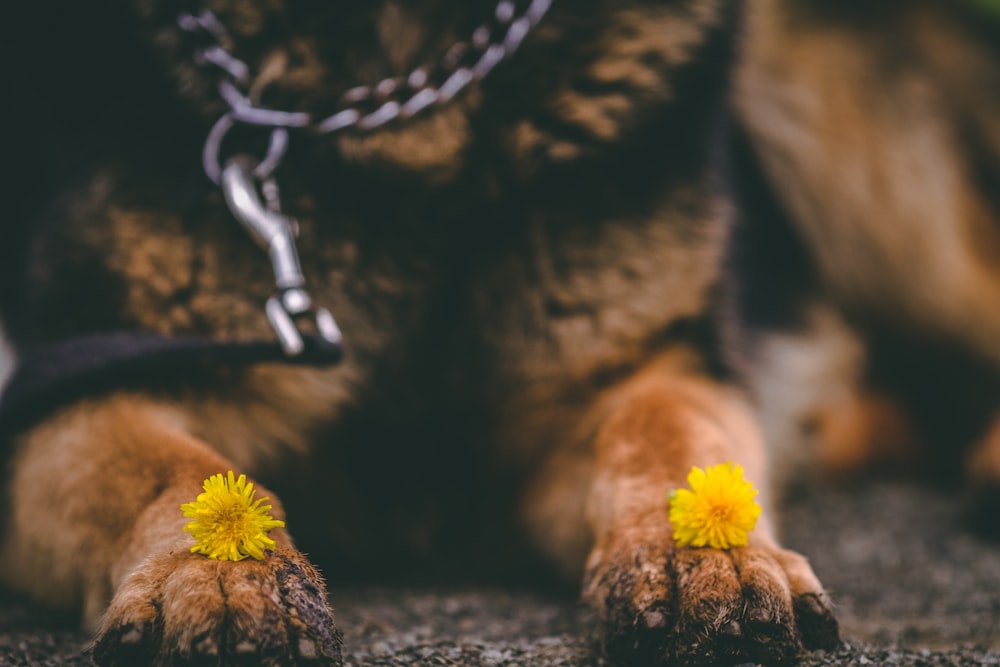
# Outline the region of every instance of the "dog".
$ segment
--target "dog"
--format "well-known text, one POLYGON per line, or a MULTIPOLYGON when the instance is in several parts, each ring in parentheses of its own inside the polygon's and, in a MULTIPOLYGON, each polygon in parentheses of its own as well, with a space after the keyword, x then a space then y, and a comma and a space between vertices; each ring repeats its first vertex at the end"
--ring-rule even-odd
POLYGON ((485 571, 542 561, 561 579, 577 582, 599 619, 602 648, 619 664, 786 663, 804 647, 833 647, 838 634, 829 599, 804 557, 780 547, 767 508, 743 549, 679 548, 670 533, 667 496, 696 467, 735 461, 763 489, 769 472, 754 415, 727 353, 729 294, 725 269, 736 211, 728 173, 729 91, 741 43, 744 3, 725 0, 466 2, 381 0, 367 3, 214 1, 206 5, 123 0, 103 6, 19 7, 8 25, 6 89, 12 97, 3 112, 28 140, 11 149, 17 200, 4 224, 3 324, 21 365, 5 396, 9 455, 0 574, 3 584, 53 607, 77 611, 94 633, 97 664, 340 664, 341 643, 319 571, 299 548, 321 557, 326 577, 337 581, 353 572, 446 571, 470 562, 485 571), (196 498, 203 480, 228 469, 249 474, 287 527, 271 531, 276 547, 262 560, 216 561, 194 553, 179 506, 196 498), (261 235, 278 265, 279 286, 251 234, 261 235))

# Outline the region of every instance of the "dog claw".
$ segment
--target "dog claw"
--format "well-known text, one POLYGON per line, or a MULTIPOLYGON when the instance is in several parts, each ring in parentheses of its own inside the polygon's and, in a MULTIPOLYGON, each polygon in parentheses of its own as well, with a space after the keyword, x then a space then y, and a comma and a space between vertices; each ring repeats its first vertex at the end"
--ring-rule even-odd
POLYGON ((91 658, 96 664, 112 666, 126 666, 136 664, 145 664, 150 661, 149 650, 149 627, 140 623, 126 623, 118 628, 98 637, 88 651, 91 658))
POLYGON ((245 640, 235 644, 234 651, 237 655, 244 656, 254 654, 257 650, 257 645, 249 640, 245 640))
POLYGON ((139 645, 142 641, 144 636, 143 627, 132 625, 123 631, 119 638, 119 642, 124 645, 139 645))
POLYGON ((719 628, 718 632, 719 636, 735 638, 742 636, 743 633, 741 624, 737 620, 732 620, 726 623, 725 623, 719 628))
POLYGON ((217 656, 219 653, 219 646, 212 638, 208 637, 200 641, 195 647, 196 652, 201 655, 208 656, 217 656))
POLYGON ((315 642, 306 638, 301 638, 298 643, 298 656, 308 659, 315 659, 317 656, 317 647, 315 642))
POLYGON ((803 645, 809 649, 818 649, 833 650, 840 644, 839 625, 828 603, 818 595, 814 594, 802 595, 794 601, 795 614, 798 619, 803 645))
POLYGON ((649 610, 643 616, 643 623, 645 627, 650 630, 667 630, 669 621, 667 617, 661 610, 649 610))

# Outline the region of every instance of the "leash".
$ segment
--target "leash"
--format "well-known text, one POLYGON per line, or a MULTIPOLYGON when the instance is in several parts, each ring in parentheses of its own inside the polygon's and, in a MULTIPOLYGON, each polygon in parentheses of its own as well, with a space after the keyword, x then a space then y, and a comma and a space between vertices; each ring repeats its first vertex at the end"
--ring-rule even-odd
POLYGON ((232 40, 222 22, 209 11, 179 16, 180 29, 208 38, 207 45, 195 54, 196 62, 221 73, 218 89, 228 108, 210 129, 203 146, 202 165, 207 177, 220 188, 231 214, 269 255, 277 292, 265 303, 265 312, 278 341, 228 341, 176 337, 137 332, 98 333, 18 348, 17 365, 0 399, 0 455, 6 438, 59 406, 80 397, 131 386, 148 386, 152 378, 265 362, 328 365, 340 362, 342 334, 330 310, 316 305, 307 289, 295 244, 297 222, 283 211, 275 174, 285 156, 292 132, 326 135, 349 131, 365 132, 411 118, 424 111, 448 103, 471 84, 484 78, 499 64, 512 55, 547 12, 553 0, 499 0, 490 19, 474 30, 470 39, 453 45, 438 64, 417 68, 403 76, 351 88, 342 94, 336 108, 325 114, 303 111, 284 111, 262 107, 251 89, 253 78, 249 66, 232 53, 232 40), (238 125, 268 131, 267 148, 259 159, 245 153, 226 155, 226 139, 238 125), (306 323, 317 333, 303 333, 306 323))
POLYGON ((304 351, 297 358, 289 359, 281 347, 270 341, 221 342, 216 340, 188 337, 174 337, 136 332, 113 332, 76 337, 20 350, 17 366, 3 391, 0 407, 0 455, 4 448, 4 437, 20 430, 54 409, 85 395, 95 395, 131 387, 156 385, 157 380, 227 367, 236 367, 267 362, 315 365, 337 363, 340 350, 318 349, 323 343, 315 337, 304 337, 304 351))
POLYGON ((208 39, 208 46, 195 53, 196 63, 215 68, 221 76, 217 89, 229 108, 210 129, 203 148, 202 166, 209 179, 220 187, 231 213, 270 255, 277 291, 267 302, 264 310, 287 356, 294 359, 305 349, 299 323, 311 319, 322 345, 338 350, 343 336, 330 311, 316 305, 306 289, 295 244, 297 224, 281 210, 280 191, 274 175, 284 158, 292 130, 327 136, 346 131, 372 131, 395 121, 403 121, 433 107, 444 105, 473 83, 486 77, 497 65, 517 52, 527 35, 545 16, 553 0, 499 1, 490 20, 475 29, 470 39, 453 44, 439 65, 418 67, 404 76, 386 78, 373 85, 355 86, 342 94, 335 110, 326 114, 303 111, 284 111, 260 106, 260 91, 252 92, 253 77, 249 66, 232 53, 232 39, 222 22, 210 11, 182 14, 177 21, 182 30, 208 39), (270 130, 266 152, 258 159, 244 153, 223 159, 225 139, 239 125, 270 130))

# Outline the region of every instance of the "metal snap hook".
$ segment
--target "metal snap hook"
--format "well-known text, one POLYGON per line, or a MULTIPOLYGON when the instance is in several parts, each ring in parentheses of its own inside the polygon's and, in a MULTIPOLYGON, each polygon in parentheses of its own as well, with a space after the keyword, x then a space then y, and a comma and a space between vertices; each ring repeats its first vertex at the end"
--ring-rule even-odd
POLYGON ((230 159, 221 171, 220 182, 226 202, 232 214, 268 254, 271 261, 278 293, 267 301, 265 312, 287 356, 298 356, 306 347, 296 320, 310 316, 322 341, 331 345, 340 345, 342 335, 331 313, 326 309, 316 307, 306 289, 295 241, 295 225, 292 220, 265 204, 260 192, 258 180, 254 174, 257 167, 249 156, 241 155, 230 159))

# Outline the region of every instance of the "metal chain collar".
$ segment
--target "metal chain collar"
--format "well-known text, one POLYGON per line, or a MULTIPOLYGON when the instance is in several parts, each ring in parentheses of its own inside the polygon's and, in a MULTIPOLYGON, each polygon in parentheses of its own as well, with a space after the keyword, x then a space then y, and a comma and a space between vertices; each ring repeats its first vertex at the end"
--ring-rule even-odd
POLYGON ((212 126, 203 148, 202 162, 206 175, 222 189, 226 202, 234 216, 270 255, 278 292, 268 300, 265 310, 287 356, 299 356, 306 347, 296 321, 311 316, 321 342, 338 349, 343 336, 329 310, 315 306, 306 289, 294 241, 298 224, 281 211, 279 190, 273 175, 288 148, 290 128, 328 135, 346 130, 371 131, 394 121, 408 119, 428 108, 445 104, 474 82, 482 79, 500 63, 516 52, 531 29, 545 16, 553 0, 499 0, 490 21, 477 27, 470 39, 453 45, 436 68, 420 67, 403 76, 384 79, 373 85, 356 86, 342 93, 335 113, 319 116, 307 111, 284 111, 261 107, 249 92, 253 79, 249 66, 224 48, 231 40, 223 23, 207 9, 196 15, 184 12, 177 21, 184 31, 207 37, 210 45, 195 54, 197 64, 217 68, 222 75, 218 90, 230 109, 212 126), (241 154, 222 162, 223 142, 237 124, 271 130, 266 153, 260 160, 241 154))

